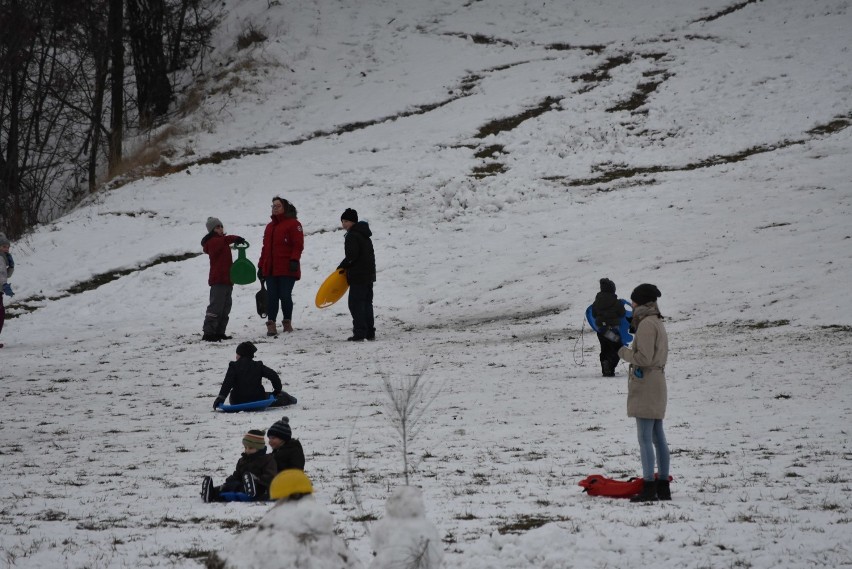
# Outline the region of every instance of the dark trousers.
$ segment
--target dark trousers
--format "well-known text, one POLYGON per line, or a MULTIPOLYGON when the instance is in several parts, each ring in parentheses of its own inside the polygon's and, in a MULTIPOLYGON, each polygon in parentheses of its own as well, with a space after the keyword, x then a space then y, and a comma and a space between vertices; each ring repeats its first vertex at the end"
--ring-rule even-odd
POLYGON ((232 297, 233 285, 216 284, 210 286, 210 297, 203 326, 203 334, 210 335, 224 334, 226 330, 232 305, 232 297))
POLYGON ((296 281, 295 277, 279 276, 266 277, 267 297, 267 320, 271 322, 275 321, 277 317, 280 303, 283 320, 292 320, 293 307, 292 292, 296 281))
POLYGON ((348 305, 353 321, 353 335, 357 338, 371 338, 375 336, 374 316, 373 307, 373 283, 366 284, 351 284, 349 290, 348 305))
POLYGON ((2 299, 3 294, 4 293, 0 292, 0 332, 2 332, 3 325, 5 320, 5 308, 3 302, 3 297, 2 299))
POLYGON ((606 375, 613 373, 620 360, 618 355, 618 351, 622 344, 619 342, 613 342, 604 337, 602 334, 598 333, 597 336, 599 340, 601 349, 600 358, 602 368, 602 372, 606 375))

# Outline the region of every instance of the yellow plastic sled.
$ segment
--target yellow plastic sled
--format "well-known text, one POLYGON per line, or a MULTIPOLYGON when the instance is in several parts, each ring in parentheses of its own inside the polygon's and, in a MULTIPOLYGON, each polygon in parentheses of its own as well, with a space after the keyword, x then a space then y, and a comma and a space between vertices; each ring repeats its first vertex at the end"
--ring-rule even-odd
POLYGON ((345 269, 335 269, 326 279, 320 287, 317 293, 315 303, 318 308, 324 308, 332 305, 338 301, 345 294, 349 287, 345 272, 345 269))

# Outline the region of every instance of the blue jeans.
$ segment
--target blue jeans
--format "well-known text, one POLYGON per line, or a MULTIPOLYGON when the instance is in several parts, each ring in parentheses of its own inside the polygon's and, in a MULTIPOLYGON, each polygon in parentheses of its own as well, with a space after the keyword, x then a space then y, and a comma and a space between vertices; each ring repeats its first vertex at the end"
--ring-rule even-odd
POLYGON ((663 427, 663 419, 650 419, 636 418, 637 430, 643 476, 643 480, 654 481, 655 449, 656 451, 656 461, 658 469, 659 480, 668 480, 670 464, 670 455, 663 427))
POLYGON ((292 320, 293 305, 292 296, 292 291, 296 281, 295 277, 279 276, 266 277, 267 297, 267 320, 273 322, 276 320, 278 313, 279 301, 281 306, 283 320, 292 320))

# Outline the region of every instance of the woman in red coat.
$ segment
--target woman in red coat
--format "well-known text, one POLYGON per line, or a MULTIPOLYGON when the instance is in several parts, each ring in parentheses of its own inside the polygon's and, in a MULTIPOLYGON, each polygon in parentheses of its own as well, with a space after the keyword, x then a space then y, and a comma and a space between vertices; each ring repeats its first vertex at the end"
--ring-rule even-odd
POLYGON ((292 314, 293 310, 292 291, 296 281, 301 277, 300 260, 304 245, 304 236, 301 224, 298 220, 296 208, 288 201, 276 196, 272 201, 272 210, 271 221, 265 228, 260 258, 258 265, 258 277, 266 282, 267 292, 267 336, 277 336, 276 320, 279 304, 281 305, 283 331, 292 332, 292 314))

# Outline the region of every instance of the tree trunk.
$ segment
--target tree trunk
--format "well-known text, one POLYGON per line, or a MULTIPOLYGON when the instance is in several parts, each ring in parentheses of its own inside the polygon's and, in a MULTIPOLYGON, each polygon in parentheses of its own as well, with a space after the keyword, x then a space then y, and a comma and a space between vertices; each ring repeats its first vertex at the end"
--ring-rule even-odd
POLYGON ((108 173, 111 175, 115 173, 123 158, 122 142, 124 129, 124 72, 125 67, 124 56, 124 19, 123 0, 109 0, 109 14, 107 35, 112 63, 110 76, 111 98, 111 114, 108 147, 108 173))
POLYGON ((163 0, 126 0, 128 23, 137 87, 137 103, 140 127, 148 128, 153 125, 155 119, 167 113, 173 91, 167 74, 166 58, 163 46, 163 21, 165 8, 163 0))

